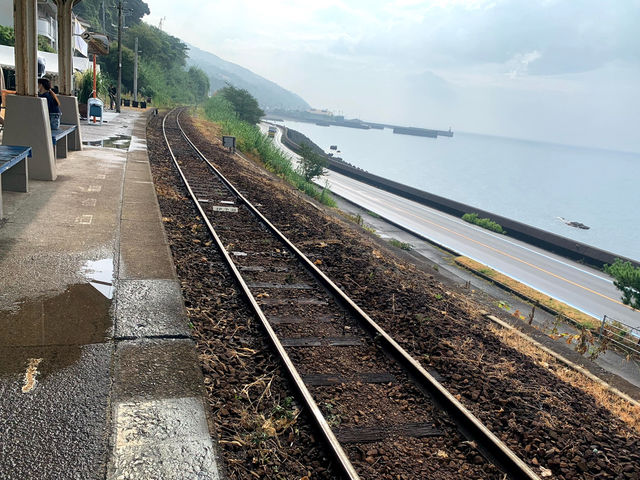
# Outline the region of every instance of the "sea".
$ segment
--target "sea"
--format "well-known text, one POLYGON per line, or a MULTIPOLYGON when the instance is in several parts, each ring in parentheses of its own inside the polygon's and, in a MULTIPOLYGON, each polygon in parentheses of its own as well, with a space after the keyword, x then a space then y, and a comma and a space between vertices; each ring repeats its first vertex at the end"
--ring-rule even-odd
POLYGON ((377 175, 494 213, 636 260, 640 261, 640 154, 557 144, 455 131, 453 137, 430 138, 396 134, 389 129, 357 129, 333 126, 328 127, 307 123, 285 120, 283 124, 302 133, 329 153, 331 144, 338 147, 334 154, 351 164, 377 175), (570 226, 565 222, 579 222, 589 227, 587 231, 570 226))

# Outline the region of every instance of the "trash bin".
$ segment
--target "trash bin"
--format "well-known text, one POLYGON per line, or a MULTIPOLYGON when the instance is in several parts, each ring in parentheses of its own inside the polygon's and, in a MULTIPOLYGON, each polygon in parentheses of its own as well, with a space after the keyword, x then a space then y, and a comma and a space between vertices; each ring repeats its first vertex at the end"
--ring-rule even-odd
POLYGON ((100 99, 92 97, 88 99, 87 106, 87 117, 88 123, 92 123, 92 117, 97 118, 99 117, 100 122, 101 126, 103 122, 103 111, 104 107, 103 103, 100 99))

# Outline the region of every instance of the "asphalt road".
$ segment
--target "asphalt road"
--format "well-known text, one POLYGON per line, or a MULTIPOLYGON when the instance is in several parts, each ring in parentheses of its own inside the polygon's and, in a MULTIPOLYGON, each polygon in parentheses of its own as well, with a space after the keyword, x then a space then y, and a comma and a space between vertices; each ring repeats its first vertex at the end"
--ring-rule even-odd
MULTIPOLYGON (((386 218, 420 236, 486 265, 547 295, 574 307, 600 320, 606 315, 625 324, 640 328, 640 313, 622 304, 620 294, 609 277, 600 271, 590 268, 531 245, 481 228, 463 221, 458 218, 357 181, 329 170, 328 176, 330 189, 338 195, 386 218)), ((297 157, 281 143, 281 130, 277 131, 275 141, 278 146, 292 156, 297 157)), ((260 126, 266 132, 266 126, 260 126)))

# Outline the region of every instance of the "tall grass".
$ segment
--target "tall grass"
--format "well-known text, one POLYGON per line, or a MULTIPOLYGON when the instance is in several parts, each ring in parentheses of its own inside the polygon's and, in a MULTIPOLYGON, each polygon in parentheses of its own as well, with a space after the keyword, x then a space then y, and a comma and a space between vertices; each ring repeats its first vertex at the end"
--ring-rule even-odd
POLYGON ((305 180, 292 166, 291 159, 275 146, 271 140, 255 125, 239 120, 231 103, 219 94, 208 99, 204 105, 205 116, 210 120, 220 125, 223 134, 236 136, 236 147, 244 153, 258 157, 264 164, 267 169, 284 179, 301 191, 324 204, 332 207, 336 206, 335 200, 327 193, 326 188, 320 189, 312 183, 305 180))

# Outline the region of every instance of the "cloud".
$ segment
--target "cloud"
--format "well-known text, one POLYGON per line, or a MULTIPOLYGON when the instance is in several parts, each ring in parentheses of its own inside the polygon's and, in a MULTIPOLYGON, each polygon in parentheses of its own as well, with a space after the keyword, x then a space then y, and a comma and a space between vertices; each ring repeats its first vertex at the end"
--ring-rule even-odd
POLYGON ((635 131, 640 110, 637 86, 640 82, 640 42, 636 26, 640 13, 640 0, 605 2, 598 0, 326 0, 318 3, 299 0, 236 0, 232 2, 219 0, 195 1, 147 0, 151 10, 150 22, 157 25, 159 18, 166 15, 165 30, 193 44, 252 70, 301 95, 314 106, 324 107, 375 120, 437 127, 438 121, 466 130, 543 139, 555 135, 562 142, 562 133, 571 130, 573 144, 581 134, 586 142, 595 141, 632 144, 640 151, 640 139, 635 131))
POLYGON ((508 63, 517 55, 537 51, 543 59, 527 70, 529 74, 558 74, 594 70, 615 59, 619 59, 638 64, 640 60, 640 45, 634 19, 640 18, 639 1, 605 3, 597 0, 536 2, 519 0, 490 2, 444 2, 410 5, 399 14, 387 6, 389 16, 383 28, 355 40, 351 50, 356 54, 370 55, 374 52, 388 58, 395 56, 403 61, 428 63, 433 67, 461 64, 508 63))
POLYGON ((512 69, 508 73, 509 78, 514 79, 518 76, 525 75, 528 73, 529 64, 537 60, 542 56, 539 51, 535 50, 534 51, 522 54, 518 54, 513 57, 508 63, 512 65, 512 69))

